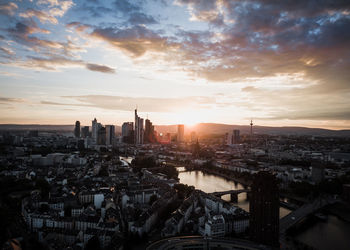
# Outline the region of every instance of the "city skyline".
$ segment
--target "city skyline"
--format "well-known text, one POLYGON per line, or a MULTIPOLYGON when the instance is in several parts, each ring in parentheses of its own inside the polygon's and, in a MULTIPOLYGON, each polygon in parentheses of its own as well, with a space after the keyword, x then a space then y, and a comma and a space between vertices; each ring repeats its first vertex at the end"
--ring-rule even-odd
POLYGON ((132 111, 138 105, 140 117, 150 116, 153 123, 158 125, 173 124, 191 125, 202 122, 245 125, 253 118, 255 124, 263 126, 298 126, 334 129, 350 129, 350 87, 349 82, 350 52, 350 38, 347 31, 350 26, 350 5, 344 1, 318 2, 230 1, 226 0, 200 1, 185 0, 165 1, 158 0, 144 1, 104 1, 42 0, 37 1, 2 1, 0 5, 0 19, 3 24, 0 34, 0 124, 71 124, 77 120, 83 125, 91 124, 91 118, 96 117, 104 124, 117 124, 121 126, 124 121, 134 121, 132 111))

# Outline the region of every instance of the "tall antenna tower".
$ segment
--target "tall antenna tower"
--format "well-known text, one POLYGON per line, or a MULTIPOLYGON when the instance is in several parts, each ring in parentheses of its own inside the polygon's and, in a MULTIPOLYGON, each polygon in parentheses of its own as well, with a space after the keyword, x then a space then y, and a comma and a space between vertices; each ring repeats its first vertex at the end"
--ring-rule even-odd
POLYGON ((250 126, 251 126, 250 133, 250 148, 252 148, 252 144, 253 134, 253 123, 251 119, 250 126))

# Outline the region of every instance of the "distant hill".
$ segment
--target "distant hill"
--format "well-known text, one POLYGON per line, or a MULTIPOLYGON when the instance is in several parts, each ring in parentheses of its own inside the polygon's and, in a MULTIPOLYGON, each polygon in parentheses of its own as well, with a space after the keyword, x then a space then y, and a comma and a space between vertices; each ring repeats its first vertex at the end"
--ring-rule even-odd
MULTIPOLYGON (((73 125, 43 125, 31 124, 27 125, 11 124, 0 124, 0 130, 29 130, 48 131, 73 131, 75 126, 73 125)), ((115 126, 116 133, 117 132, 121 132, 121 127, 119 126, 115 126)))
MULTIPOLYGON (((253 126, 253 132, 258 134, 281 135, 302 135, 325 136, 329 136, 350 137, 350 130, 333 130, 317 128, 297 127, 280 127, 258 126, 253 126)), ((234 125, 211 123, 201 123, 191 127, 185 127, 185 134, 191 131, 196 131, 197 134, 223 134, 231 131, 235 129, 240 130, 241 134, 245 134, 250 133, 250 126, 246 125, 234 125)), ((34 125, 36 124, 29 125, 7 124, 0 124, 0 130, 28 130, 51 131, 74 131, 74 125, 34 125)), ((155 130, 159 133, 177 133, 177 125, 155 125, 155 130)), ((115 129, 117 133, 121 133, 121 126, 116 126, 115 129)))
MULTIPOLYGON (((350 130, 333 130, 317 128, 297 127, 280 127, 258 126, 253 126, 253 132, 258 134, 281 135, 302 135, 325 136, 339 136, 350 137, 350 130)), ((250 125, 234 125, 211 123, 201 123, 191 127, 185 127, 185 134, 189 131, 194 131, 199 134, 223 134, 231 131, 235 129, 239 129, 241 134, 245 134, 250 133, 250 125)), ((177 125, 156 125, 155 128, 158 132, 167 133, 165 132, 176 133, 177 131, 177 125)))

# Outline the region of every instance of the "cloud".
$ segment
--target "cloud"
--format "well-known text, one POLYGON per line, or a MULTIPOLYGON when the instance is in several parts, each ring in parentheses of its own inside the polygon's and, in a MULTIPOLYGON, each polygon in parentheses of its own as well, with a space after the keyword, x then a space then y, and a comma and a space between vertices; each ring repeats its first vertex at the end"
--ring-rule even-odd
POLYGON ((151 16, 144 13, 138 12, 136 12, 131 14, 128 20, 128 23, 132 25, 147 24, 155 24, 159 22, 155 20, 154 17, 151 16))
POLYGON ((90 28, 94 28, 90 25, 85 24, 78 22, 71 22, 67 24, 66 27, 69 28, 74 28, 76 31, 81 32, 85 31, 90 28))
POLYGON ((12 16, 14 15, 16 10, 18 9, 18 5, 16 3, 10 2, 11 3, 6 3, 0 4, 0 14, 3 15, 8 16, 12 16))
POLYGON ((58 17, 62 17, 74 4, 72 0, 39 0, 38 2, 37 0, 37 5, 41 6, 45 6, 49 9, 47 10, 50 16, 58 17))
POLYGON ((104 65, 95 64, 87 63, 86 66, 86 68, 92 71, 96 71, 104 73, 115 73, 115 69, 109 67, 104 65))
POLYGON ((254 92, 259 91, 256 87, 252 86, 249 86, 245 87, 241 90, 244 92, 254 92))
POLYGON ((87 12, 89 15, 89 17, 99 18, 101 17, 105 17, 107 13, 108 14, 113 14, 114 12, 112 9, 101 5, 99 5, 98 1, 91 1, 89 2, 94 2, 94 5, 90 5, 86 3, 84 3, 81 5, 76 7, 75 10, 79 11, 80 12, 87 12))
MULTIPOLYGON (((64 98, 68 98, 80 102, 80 104, 74 104, 71 106, 86 106, 99 108, 104 109, 112 110, 129 111, 134 109, 137 105, 142 107, 142 112, 177 112, 182 110, 195 109, 200 109, 207 108, 211 104, 215 103, 216 99, 211 97, 195 96, 188 97, 170 98, 140 97, 111 96, 108 95, 87 95, 83 96, 64 96, 64 98)), ((63 102, 58 104, 52 104, 55 105, 63 105, 63 102)), ((70 104, 66 104, 69 106, 70 104)))
POLYGON ((35 17, 37 18, 43 23, 49 22, 53 24, 57 24, 58 22, 58 20, 53 16, 48 15, 48 14, 38 10, 32 9, 28 9, 23 13, 18 14, 22 17, 27 18, 31 18, 35 17))
POLYGON ((14 54, 15 56, 15 52, 12 50, 8 48, 0 47, 0 56, 7 58, 11 58, 14 54))
POLYGON ((90 37, 100 39, 107 42, 112 46, 121 50, 133 57, 139 57, 143 55, 148 51, 157 52, 162 52, 166 50, 172 46, 167 40, 167 39, 162 37, 157 33, 141 25, 137 25, 130 28, 121 29, 112 27, 104 28, 96 28, 90 33, 90 37))
POLYGON ((45 58, 41 57, 29 56, 27 61, 22 62, 22 66, 30 68, 42 69, 46 70, 55 71, 59 68, 66 67, 79 67, 84 66, 84 62, 81 60, 74 60, 60 56, 53 56, 45 58))
POLYGON ((318 85, 313 85, 305 88, 279 89, 267 89, 263 87, 248 86, 243 88, 242 91, 248 95, 241 100, 242 104, 247 103, 250 110, 257 108, 263 108, 265 115, 264 117, 258 113, 257 115, 260 119, 277 120, 287 119, 294 120, 350 120, 350 104, 348 101, 350 97, 350 91, 331 93, 333 92, 322 92, 318 91, 318 85))
POLYGON ((50 39, 44 39, 40 33, 45 35, 50 33, 50 31, 38 27, 34 21, 31 20, 27 22, 17 22, 14 27, 6 29, 9 37, 14 41, 21 45, 25 46, 30 49, 28 50, 33 52, 31 56, 38 57, 51 57, 60 57, 64 56, 72 58, 77 58, 76 53, 84 50, 81 47, 69 40, 65 41, 65 42, 49 40, 50 39), (35 34, 39 34, 38 36, 35 34))
POLYGON ((182 56, 176 59, 185 70, 199 77, 205 78, 211 81, 224 81, 237 82, 253 77, 262 77, 273 76, 277 74, 303 73, 306 81, 318 80, 321 88, 330 90, 335 89, 348 88, 349 71, 344 69, 350 67, 349 54, 350 34, 346 31, 350 26, 349 12, 350 3, 343 1, 259 1, 231 1, 225 0, 211 1, 177 0, 176 4, 187 5, 191 15, 191 20, 206 22, 210 24, 220 16, 220 29, 212 29, 211 32, 205 31, 179 31, 177 38, 181 46, 178 51, 182 56), (336 83, 332 83, 336 78, 336 83))
POLYGON ((16 98, 2 97, 0 95, 0 104, 4 104, 17 103, 21 103, 25 102, 25 100, 20 98, 16 98))
POLYGON ((187 5, 189 11, 191 15, 191 21, 204 21, 208 22, 217 26, 221 26, 224 25, 223 15, 223 11, 221 7, 222 5, 220 1, 197 0, 178 0, 174 3, 180 5, 187 5))
POLYGON ((115 73, 115 69, 107 66, 93 63, 86 62, 82 60, 71 59, 63 56, 52 56, 47 57, 43 57, 29 56, 24 60, 18 60, 14 62, 10 62, 5 64, 14 66, 34 69, 39 70, 53 71, 57 71, 63 68, 72 68, 76 67, 81 68, 85 68, 91 71, 105 73, 115 73))
POLYGON ((141 7, 140 7, 142 3, 141 1, 137 1, 119 0, 115 0, 113 3, 113 7, 114 7, 116 11, 126 14, 128 13, 140 11, 141 9, 141 7))
POLYGON ((317 110, 302 110, 304 111, 292 112, 287 113, 289 114, 284 114, 278 113, 267 118, 260 118, 258 119, 277 120, 287 119, 290 120, 345 120, 350 121, 350 112, 347 110, 331 110, 327 111, 317 110))
POLYGON ((32 35, 35 33, 42 33, 46 34, 50 33, 48 30, 42 29, 37 26, 34 22, 31 22, 27 24, 21 22, 17 22, 14 28, 11 28, 7 29, 8 34, 13 38, 16 42, 31 48, 38 49, 40 48, 45 49, 63 49, 65 45, 62 43, 54 41, 47 40, 45 39, 40 39, 32 35))
POLYGON ((63 106, 70 106, 85 107, 93 107, 92 105, 82 104, 67 103, 63 103, 48 101, 40 101, 40 104, 45 105, 63 106))

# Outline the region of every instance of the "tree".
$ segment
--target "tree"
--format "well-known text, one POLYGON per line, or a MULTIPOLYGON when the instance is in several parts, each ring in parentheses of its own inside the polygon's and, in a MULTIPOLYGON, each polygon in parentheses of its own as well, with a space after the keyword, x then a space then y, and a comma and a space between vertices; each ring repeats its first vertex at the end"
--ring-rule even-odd
POLYGON ((48 198, 48 195, 50 191, 50 186, 48 182, 44 179, 42 178, 40 178, 36 180, 35 187, 36 188, 41 190, 41 194, 43 198, 48 198))
POLYGON ((149 204, 151 205, 158 199, 157 195, 153 194, 150 198, 149 204))
POLYGON ((178 184, 174 185, 174 188, 177 192, 179 199, 184 199, 190 195, 195 189, 195 187, 193 186, 189 186, 185 184, 179 183, 181 184, 178 184))
POLYGON ((99 240, 97 236, 95 234, 93 237, 89 239, 85 248, 85 250, 100 250, 101 248, 99 240))

